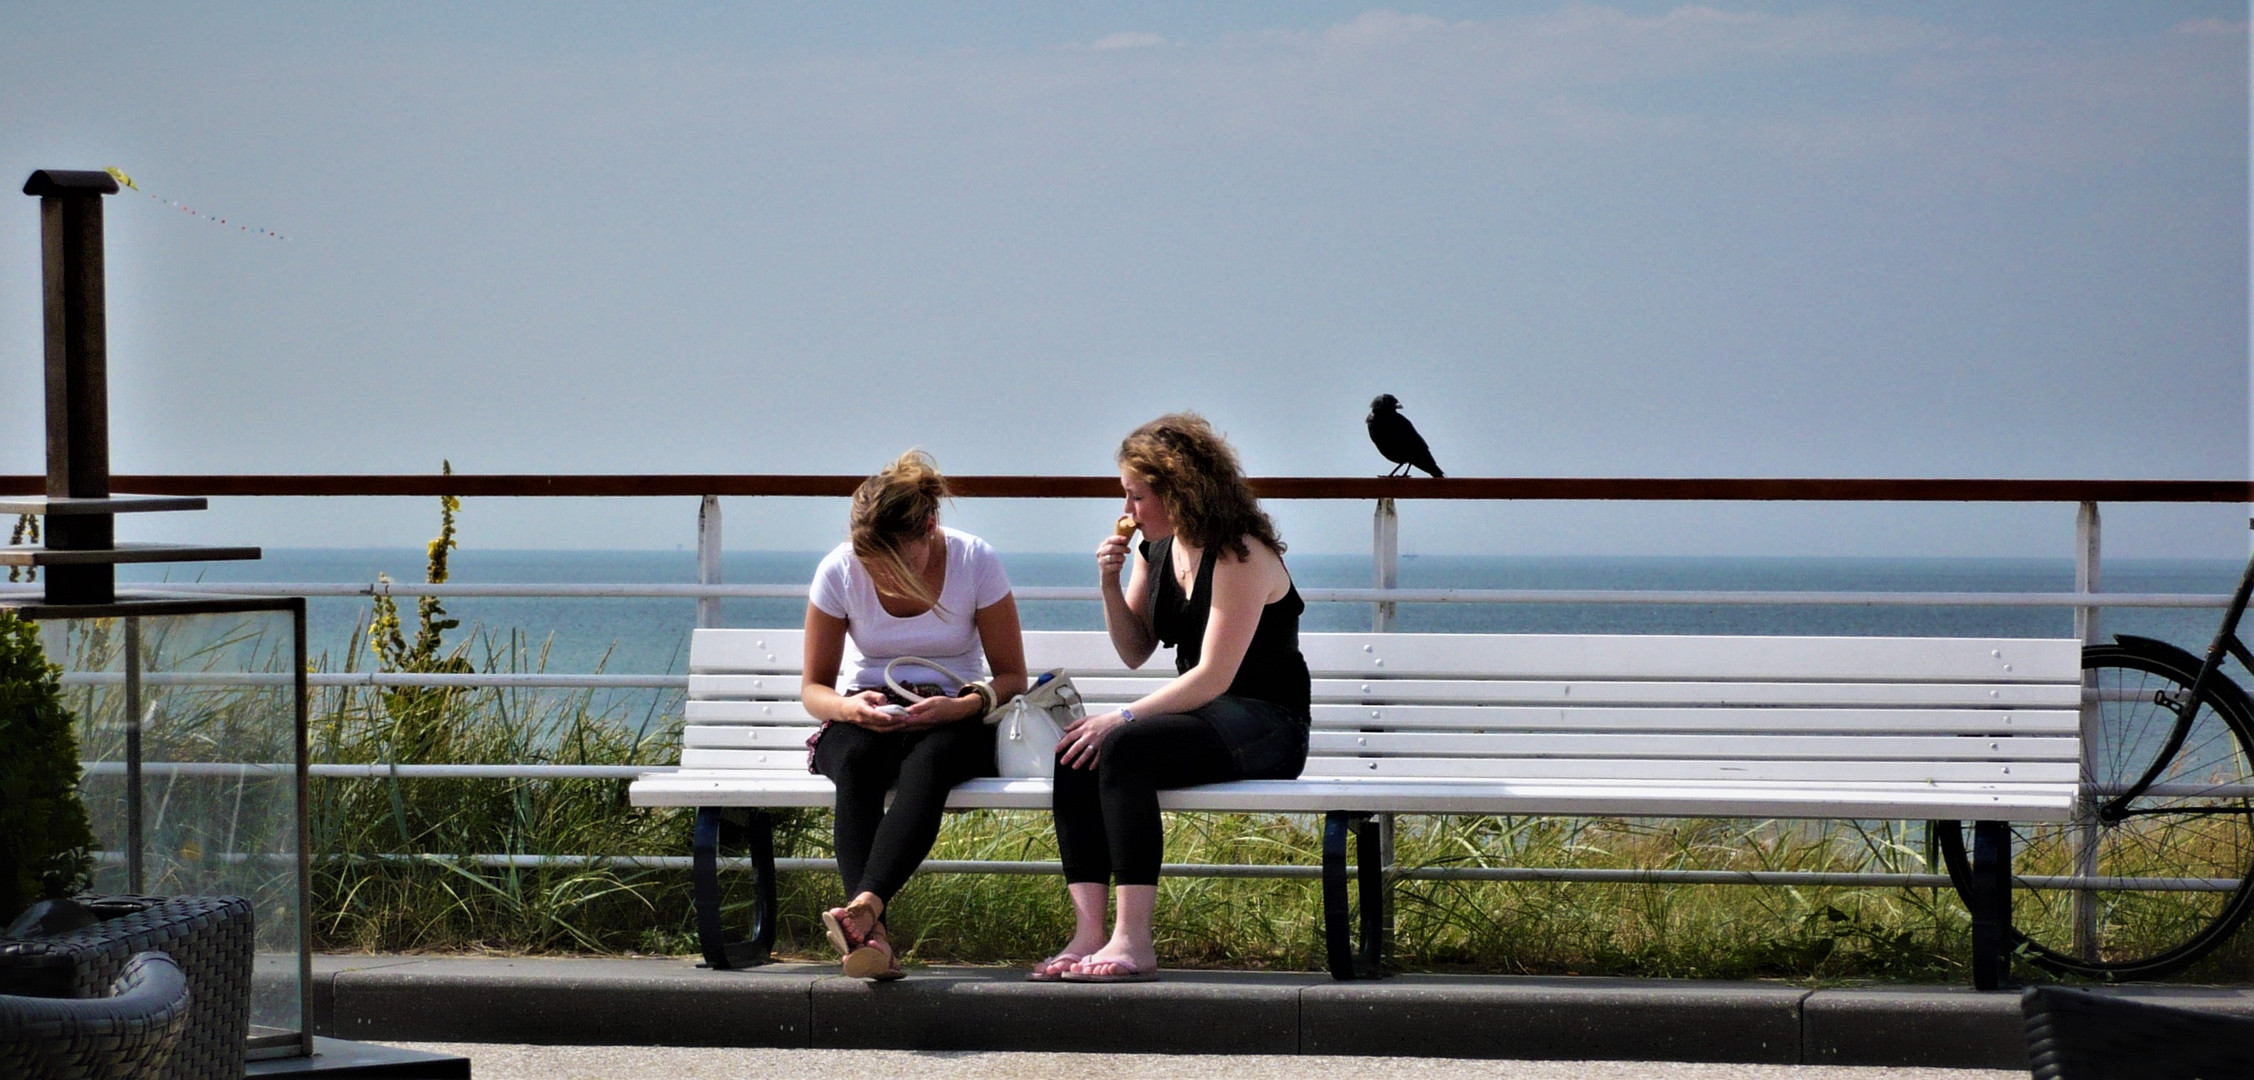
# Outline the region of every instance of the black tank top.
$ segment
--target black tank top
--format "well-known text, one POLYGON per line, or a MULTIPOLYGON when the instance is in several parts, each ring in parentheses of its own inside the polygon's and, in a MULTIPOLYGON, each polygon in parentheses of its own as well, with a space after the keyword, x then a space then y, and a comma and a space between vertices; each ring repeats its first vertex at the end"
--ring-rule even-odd
MULTIPOLYGON (((1283 598, 1265 605, 1249 646, 1226 694, 1270 702, 1303 719, 1310 717, 1311 675, 1297 643, 1298 621, 1306 606, 1293 583, 1283 598)), ((1154 632, 1161 642, 1176 649, 1177 674, 1186 672, 1198 663, 1212 604, 1212 583, 1218 548, 1204 550, 1189 597, 1183 595, 1172 565, 1173 547, 1171 538, 1142 543, 1142 554, 1154 573, 1151 608, 1154 632)))

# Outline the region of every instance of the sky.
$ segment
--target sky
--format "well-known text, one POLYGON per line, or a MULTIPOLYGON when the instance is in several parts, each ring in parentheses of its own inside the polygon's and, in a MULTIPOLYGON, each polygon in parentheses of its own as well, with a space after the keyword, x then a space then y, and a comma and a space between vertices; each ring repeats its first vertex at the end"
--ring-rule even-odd
MULTIPOLYGON (((867 473, 914 445, 955 473, 1109 474, 1119 436, 1157 413, 1194 408, 1228 433, 1254 475, 1381 474, 1360 422, 1374 394, 1394 393, 1452 476, 2248 478, 2248 29, 2245 3, 1315 3, 527 5, 12 4, 0 32, 0 175, 116 165, 141 184, 107 204, 113 468, 125 473, 532 472, 867 473)), ((2071 506, 1404 503, 1403 550, 1429 554, 2067 555, 2071 506)), ((220 500, 209 513, 128 523, 127 538, 349 547, 418 544, 436 528, 433 500, 220 500)), ((693 545, 695 500, 471 500, 461 535, 474 548, 693 545)), ((39 473, 42 462, 36 203, 0 204, 0 473, 39 473)), ((2106 507, 2109 555, 2232 558, 2246 553, 2245 507, 2106 507)), ((948 518, 1012 550, 1092 549, 1112 511, 1093 503, 961 501, 948 518)), ((731 548, 821 549, 843 534, 840 500, 727 500, 731 548)), ((1369 506, 1272 503, 1295 551, 1367 551, 1369 506)))

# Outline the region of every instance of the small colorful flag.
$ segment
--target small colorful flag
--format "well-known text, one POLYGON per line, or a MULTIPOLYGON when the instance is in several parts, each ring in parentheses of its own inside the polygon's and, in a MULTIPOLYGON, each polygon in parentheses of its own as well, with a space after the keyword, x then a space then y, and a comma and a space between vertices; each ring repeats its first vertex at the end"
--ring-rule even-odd
POLYGON ((286 240, 285 236, 272 230, 237 223, 216 215, 201 213, 190 207, 142 190, 129 174, 114 166, 109 166, 104 170, 124 187, 146 195, 159 202, 196 217, 224 226, 233 224, 239 232, 249 233, 276 240, 286 240))

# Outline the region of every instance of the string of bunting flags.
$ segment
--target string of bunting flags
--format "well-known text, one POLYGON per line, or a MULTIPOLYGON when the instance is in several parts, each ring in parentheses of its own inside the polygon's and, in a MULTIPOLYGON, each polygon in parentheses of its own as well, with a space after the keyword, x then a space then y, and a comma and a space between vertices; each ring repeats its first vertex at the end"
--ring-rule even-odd
POLYGON ((199 211, 193 208, 142 190, 129 175, 119 168, 112 166, 104 168, 106 172, 122 186, 145 195, 163 204, 204 220, 224 226, 233 225, 239 231, 279 241, 286 240, 285 236, 275 231, 199 211))

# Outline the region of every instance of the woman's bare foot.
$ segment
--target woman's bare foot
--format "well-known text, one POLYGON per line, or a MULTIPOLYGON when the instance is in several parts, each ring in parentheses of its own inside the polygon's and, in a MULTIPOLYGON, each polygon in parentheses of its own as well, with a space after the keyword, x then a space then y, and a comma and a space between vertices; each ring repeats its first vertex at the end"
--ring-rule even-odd
POLYGON ((829 939, 843 957, 866 945, 871 937, 879 932, 883 901, 871 893, 864 892, 850 900, 846 905, 827 910, 822 917, 829 939))
MULTIPOLYGON (((1154 946, 1135 948, 1113 940, 1066 969, 1071 975, 1102 978, 1129 976, 1154 976, 1157 969, 1157 960, 1154 946)), ((1059 978, 1066 978, 1065 973, 1060 973, 1059 978)))
POLYGON ((1033 965, 1027 977, 1028 981, 1046 982, 1058 981, 1064 971, 1068 970, 1084 956, 1067 949, 1033 965))
POLYGON ((1034 965, 1028 976, 1030 981, 1055 981, 1091 953, 1095 952, 1104 945, 1105 939, 1099 932, 1086 935, 1077 935, 1061 950, 1049 958, 1034 965))

